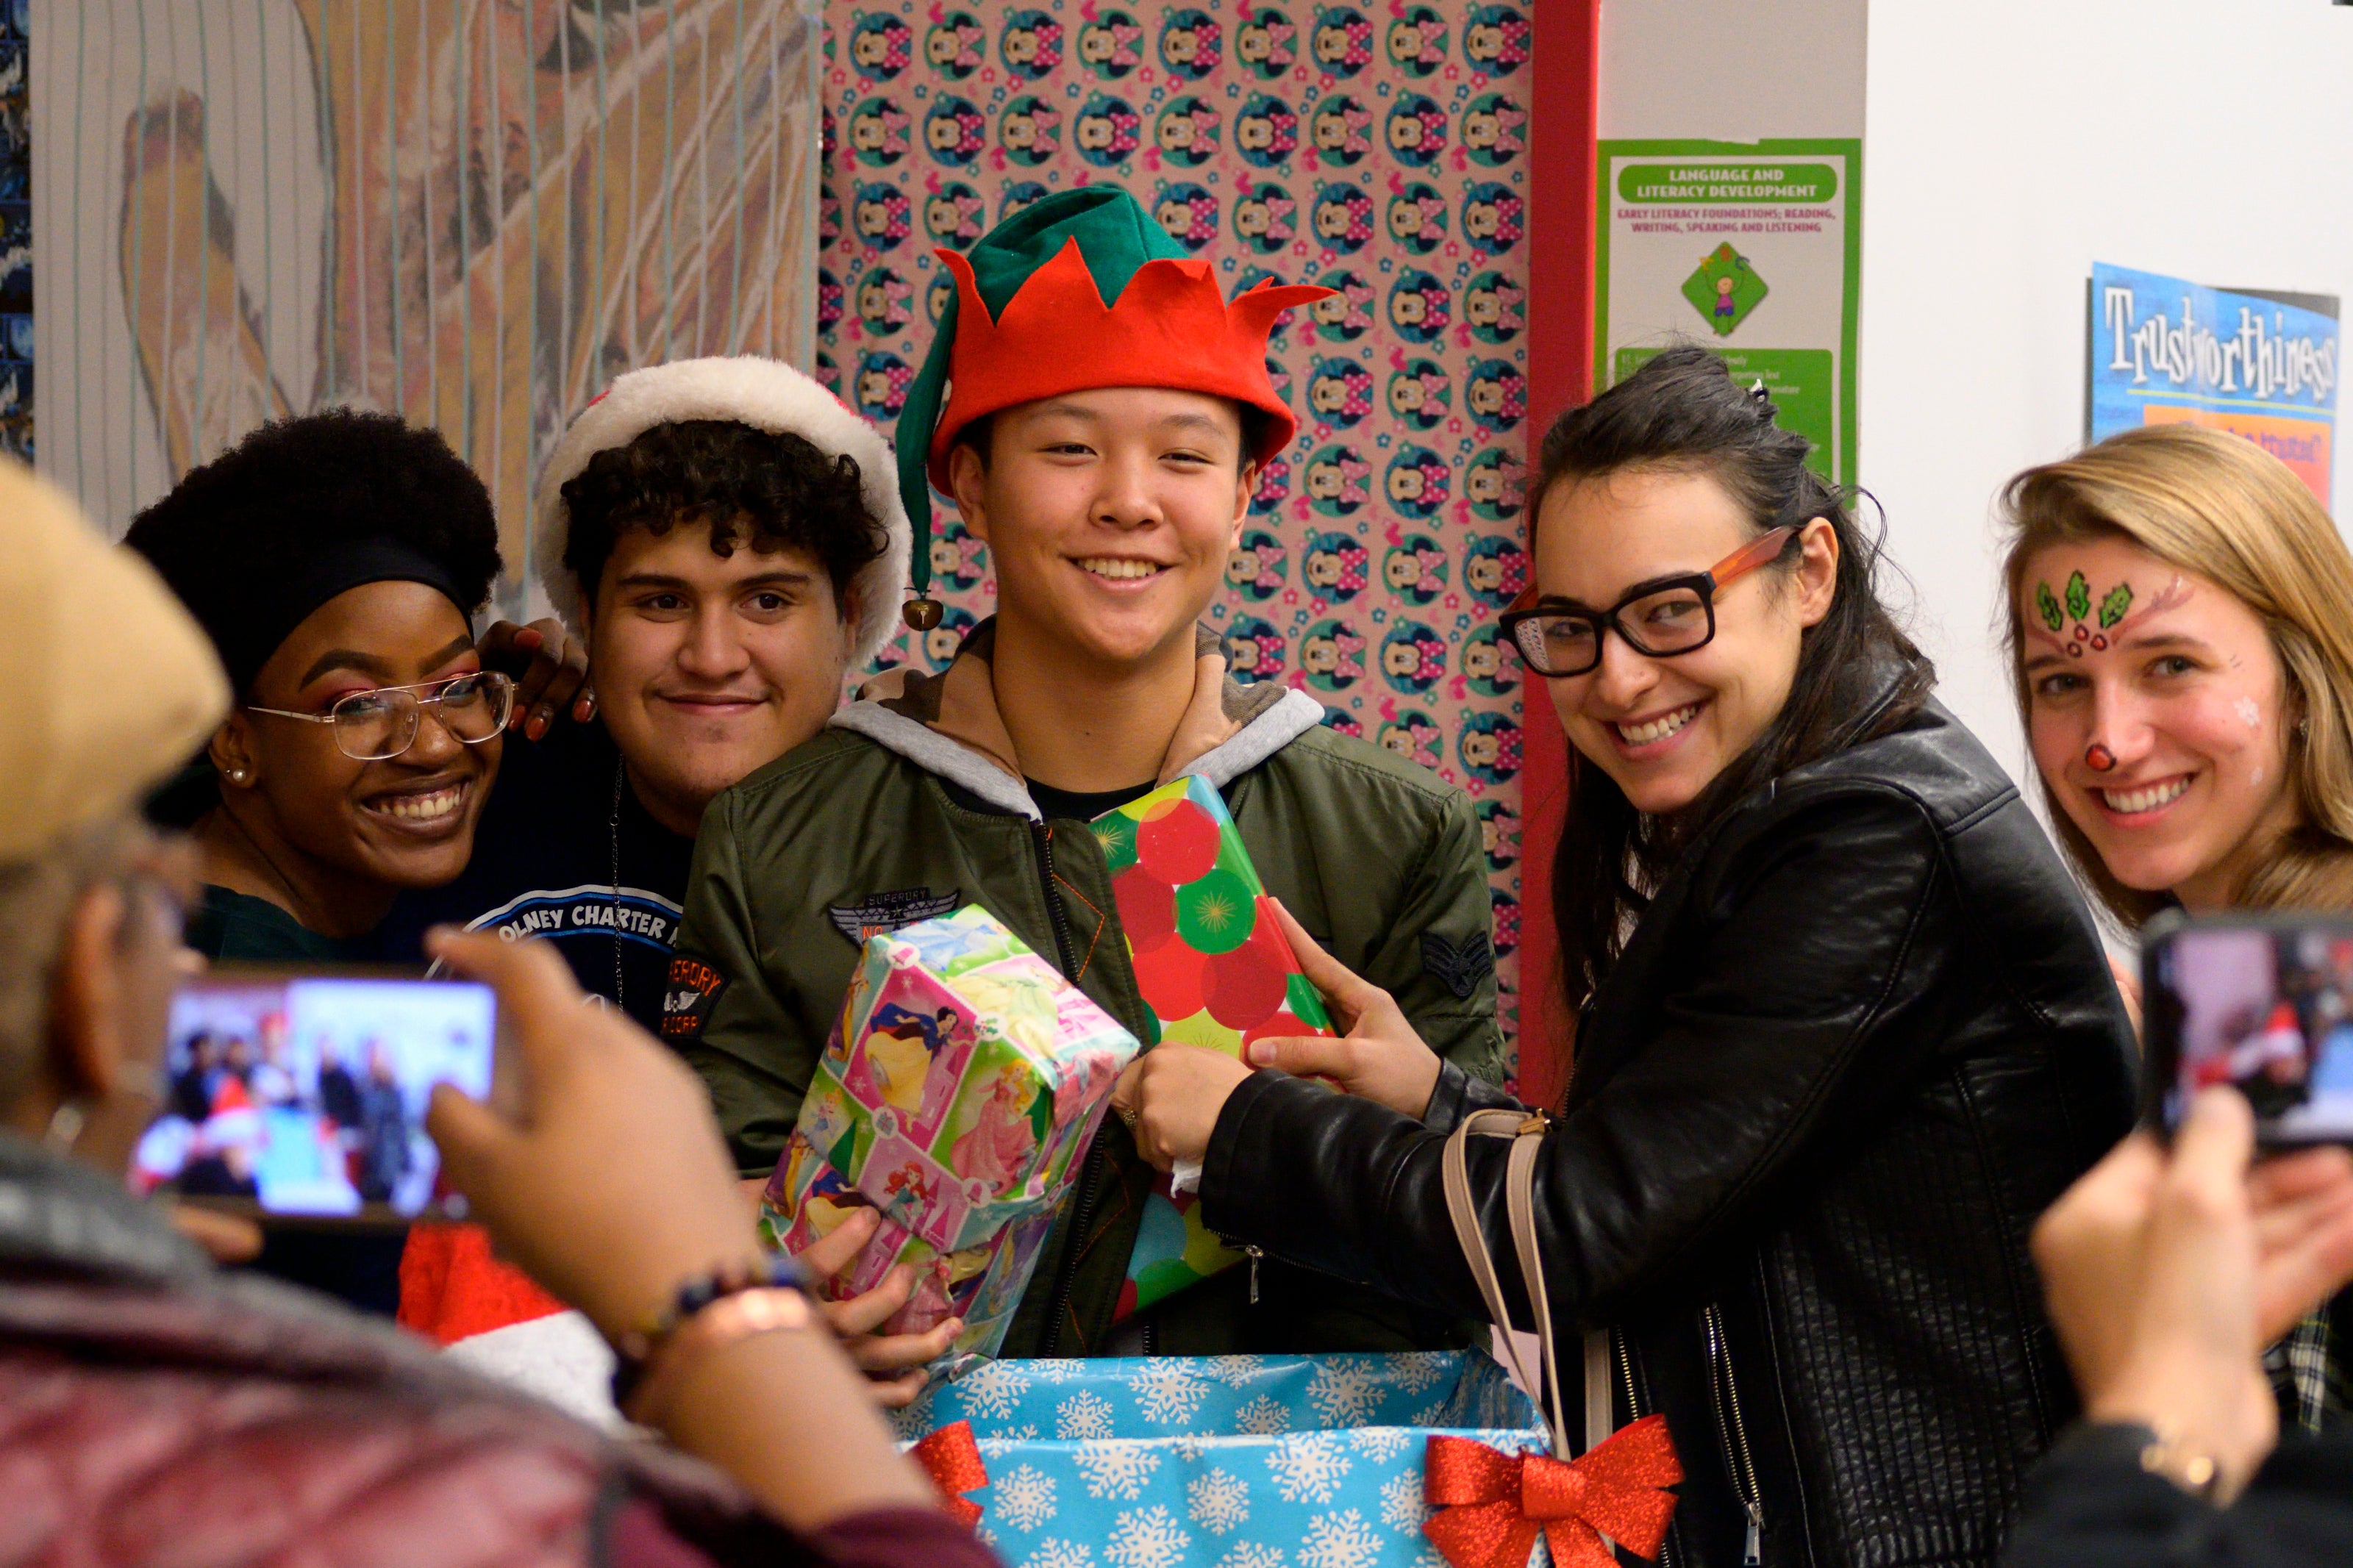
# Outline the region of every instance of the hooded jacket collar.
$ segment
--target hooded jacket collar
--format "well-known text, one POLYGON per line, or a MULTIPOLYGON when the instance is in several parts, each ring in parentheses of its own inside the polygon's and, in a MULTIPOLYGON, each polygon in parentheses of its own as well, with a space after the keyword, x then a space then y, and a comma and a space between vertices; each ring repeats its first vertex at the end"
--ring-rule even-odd
MULTIPOLYGON (((995 700, 991 667, 995 624, 994 616, 973 628, 946 670, 935 676, 900 666, 863 686, 859 700, 834 715, 829 725, 855 731, 998 808, 1038 821, 1043 816, 1029 795, 1018 756, 995 700)), ((1303 692, 1269 682, 1244 684, 1229 677, 1219 634, 1205 625, 1196 627, 1195 689, 1155 776, 1155 784, 1192 773, 1220 788, 1322 721, 1323 707, 1303 692)))

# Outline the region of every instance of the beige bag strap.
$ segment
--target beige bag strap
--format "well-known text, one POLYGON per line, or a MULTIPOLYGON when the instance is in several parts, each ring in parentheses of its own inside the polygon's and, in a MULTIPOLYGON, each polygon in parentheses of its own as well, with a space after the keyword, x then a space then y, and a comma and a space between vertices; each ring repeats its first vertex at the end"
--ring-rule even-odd
MULTIPOLYGON (((1555 1457, 1565 1460, 1573 1455, 1563 1408, 1553 1329, 1535 1232, 1533 1199, 1534 1173, 1546 1120, 1542 1113, 1495 1109, 1472 1112, 1450 1135, 1442 1154, 1443 1187, 1456 1237, 1500 1335, 1502 1352, 1525 1388, 1541 1388, 1555 1457), (1543 1376, 1540 1384, 1528 1374, 1510 1330, 1510 1317, 1470 1191, 1467 1171, 1467 1139, 1476 1134, 1514 1140, 1505 1172, 1505 1200, 1515 1255, 1536 1327, 1543 1376)), ((1606 1334, 1588 1337, 1586 1362, 1588 1448, 1609 1434, 1606 1334), (1596 1426, 1595 1363, 1601 1363, 1599 1424, 1596 1426), (1594 1340, 1605 1342, 1597 1356, 1594 1340)))

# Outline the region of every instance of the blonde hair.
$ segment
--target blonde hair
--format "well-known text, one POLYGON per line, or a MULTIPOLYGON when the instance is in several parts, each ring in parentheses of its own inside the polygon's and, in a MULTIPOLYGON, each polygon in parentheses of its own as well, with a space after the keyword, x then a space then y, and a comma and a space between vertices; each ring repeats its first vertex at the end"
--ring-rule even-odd
MULTIPOLYGON (((2009 481, 2002 497, 2010 538, 2004 570, 2003 614, 2015 694, 2022 721, 2031 721, 2020 605, 2026 560, 2049 547, 2117 537, 2232 594, 2261 617, 2284 673, 2286 714, 2294 717, 2286 765, 2299 819, 2251 868, 2235 899, 2245 907, 2353 909, 2353 557, 2326 510, 2286 465, 2242 437, 2185 423, 2147 426, 2116 435, 2066 459, 2026 470, 2009 481)), ((2137 929, 2170 901, 2162 894, 2127 889, 2112 876, 2088 839, 2042 785, 2063 848, 2104 904, 2128 929, 2137 929)))

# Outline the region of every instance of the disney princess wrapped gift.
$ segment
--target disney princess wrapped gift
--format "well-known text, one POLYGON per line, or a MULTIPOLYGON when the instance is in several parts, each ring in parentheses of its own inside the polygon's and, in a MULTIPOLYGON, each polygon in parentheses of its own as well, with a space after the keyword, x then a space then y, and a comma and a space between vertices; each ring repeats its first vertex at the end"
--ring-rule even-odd
POLYGON ((909 1262, 918 1274, 914 1294, 880 1331, 918 1333, 954 1315, 966 1324, 951 1352, 992 1354, 1001 1342, 1082 1152, 1100 1122, 1115 1079, 1139 1048, 1134 1037, 977 905, 870 939, 801 1109, 797 1127, 762 1198, 762 1232, 769 1244, 797 1254, 860 1206, 881 1210, 882 1224, 851 1267, 824 1287, 841 1299, 872 1289, 896 1263, 909 1262))
MULTIPOLYGON (((1187 774, 1154 790, 1090 825, 1104 852, 1139 993, 1151 1013, 1155 1038, 1216 1049, 1239 1058, 1250 1039, 1334 1034, 1320 995, 1300 969, 1223 800, 1208 780, 1187 774)), ((1147 1205, 1117 1312, 1122 1318, 1236 1264, 1242 1258, 1203 1226, 1193 1196, 1172 1192, 1165 1179, 1147 1205)))

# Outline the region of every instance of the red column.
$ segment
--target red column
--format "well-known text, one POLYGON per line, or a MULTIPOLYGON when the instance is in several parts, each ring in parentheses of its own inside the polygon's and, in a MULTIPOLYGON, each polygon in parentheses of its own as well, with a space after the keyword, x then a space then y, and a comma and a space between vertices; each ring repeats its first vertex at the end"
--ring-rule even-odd
MULTIPOLYGON (((1543 432, 1556 416, 1591 395, 1596 145, 1598 132, 1599 0, 1545 0, 1533 5, 1532 98, 1530 109, 1528 465, 1533 478, 1543 432)), ((1559 979, 1559 944, 1552 916, 1550 870, 1567 800, 1568 757, 1565 737, 1549 707, 1541 677, 1527 676, 1524 689, 1522 944, 1520 951, 1519 1073, 1523 1096, 1535 1105, 1556 1104, 1567 1076, 1572 1020, 1566 1008, 1559 979)))

